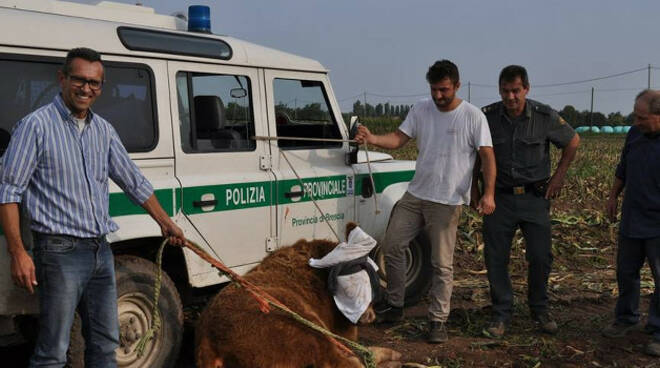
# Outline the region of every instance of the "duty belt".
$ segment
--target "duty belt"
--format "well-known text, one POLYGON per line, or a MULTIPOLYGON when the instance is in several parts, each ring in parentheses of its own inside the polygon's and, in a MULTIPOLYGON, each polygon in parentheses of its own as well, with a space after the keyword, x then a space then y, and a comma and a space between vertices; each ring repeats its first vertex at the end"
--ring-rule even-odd
POLYGON ((497 192, 516 195, 522 195, 530 192, 534 193, 534 184, 532 183, 533 184, 528 184, 524 185, 508 187, 497 187, 496 190, 497 192))

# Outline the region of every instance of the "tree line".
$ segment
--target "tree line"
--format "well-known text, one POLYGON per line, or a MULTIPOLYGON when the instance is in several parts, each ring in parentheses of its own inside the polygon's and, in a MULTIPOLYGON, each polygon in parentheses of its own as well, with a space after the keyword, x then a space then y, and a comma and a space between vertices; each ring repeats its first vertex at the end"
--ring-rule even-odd
POLYGON ((614 112, 607 115, 596 111, 591 114, 589 110, 578 111, 573 105, 566 105, 563 109, 559 111, 560 116, 570 125, 573 127, 584 126, 616 126, 631 125, 633 121, 633 114, 624 115, 620 112, 614 112))
POLYGON ((368 103, 364 104, 358 99, 353 105, 353 109, 352 114, 362 117, 397 117, 404 119, 412 106, 413 105, 393 105, 389 103, 379 103, 374 106, 368 103))
MULTIPOLYGON (((633 113, 625 115, 617 111, 606 115, 600 112, 594 111, 593 114, 588 110, 578 111, 573 105, 567 105, 559 111, 559 115, 572 127, 585 126, 616 126, 631 125, 633 121, 633 113)), ((368 103, 364 104, 358 99, 353 105, 352 115, 356 115, 362 117, 391 117, 404 119, 413 105, 393 105, 389 103, 379 103, 375 106, 368 103)))

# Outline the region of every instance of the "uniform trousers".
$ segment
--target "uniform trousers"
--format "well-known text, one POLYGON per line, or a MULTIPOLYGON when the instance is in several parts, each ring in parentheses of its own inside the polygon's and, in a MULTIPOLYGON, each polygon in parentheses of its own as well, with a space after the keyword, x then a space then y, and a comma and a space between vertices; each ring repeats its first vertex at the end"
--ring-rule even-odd
POLYGON ((551 250, 551 227, 549 213, 550 202, 542 197, 530 192, 519 195, 497 192, 495 196, 496 209, 492 214, 484 217, 483 232, 485 247, 485 261, 487 269, 494 319, 508 323, 511 319, 513 304, 513 291, 508 268, 513 237, 517 229, 521 229, 525 242, 525 256, 528 263, 528 304, 533 316, 537 316, 547 313, 548 298, 547 293, 547 283, 551 268, 553 258, 551 250))

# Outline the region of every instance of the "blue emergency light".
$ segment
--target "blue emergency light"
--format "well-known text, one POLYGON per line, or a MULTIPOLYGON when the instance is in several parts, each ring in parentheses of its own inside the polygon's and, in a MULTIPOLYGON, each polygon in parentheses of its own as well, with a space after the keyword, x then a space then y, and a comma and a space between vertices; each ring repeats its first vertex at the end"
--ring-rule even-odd
POLYGON ((210 12, 209 6, 199 5, 193 5, 188 7, 188 31, 195 32, 207 33, 211 33, 210 12))

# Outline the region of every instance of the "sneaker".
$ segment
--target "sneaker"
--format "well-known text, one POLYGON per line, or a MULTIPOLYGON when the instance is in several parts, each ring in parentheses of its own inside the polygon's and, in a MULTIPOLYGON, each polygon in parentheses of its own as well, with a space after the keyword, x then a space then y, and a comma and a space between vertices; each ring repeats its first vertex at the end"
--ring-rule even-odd
POLYGON ((374 312, 378 314, 382 314, 383 313, 391 308, 391 306, 389 303, 386 299, 387 298, 382 298, 382 299, 375 303, 373 305, 374 312))
POLYGON ((617 338, 626 336, 630 332, 637 328, 638 324, 628 324, 616 321, 602 330, 602 335, 609 338, 617 338))
POLYGON ((393 306, 388 303, 378 305, 373 307, 376 314, 376 319, 377 323, 391 323, 398 322, 403 320, 403 308, 393 306))
POLYGON ((538 326, 539 330, 545 333, 551 334, 555 334, 559 331, 557 323, 553 319, 552 321, 551 317, 546 313, 538 315, 534 319, 534 320, 538 326))
POLYGON ((653 339, 646 345, 645 349, 645 353, 649 355, 659 357, 660 355, 660 341, 653 339))
POLYGON ((503 337, 506 331, 506 325, 503 321, 499 320, 490 323, 489 326, 482 331, 482 334, 490 338, 499 338, 503 337))
POLYGON ((446 326, 444 322, 434 321, 429 321, 428 343, 435 343, 433 344, 442 343, 448 341, 448 336, 446 326))

